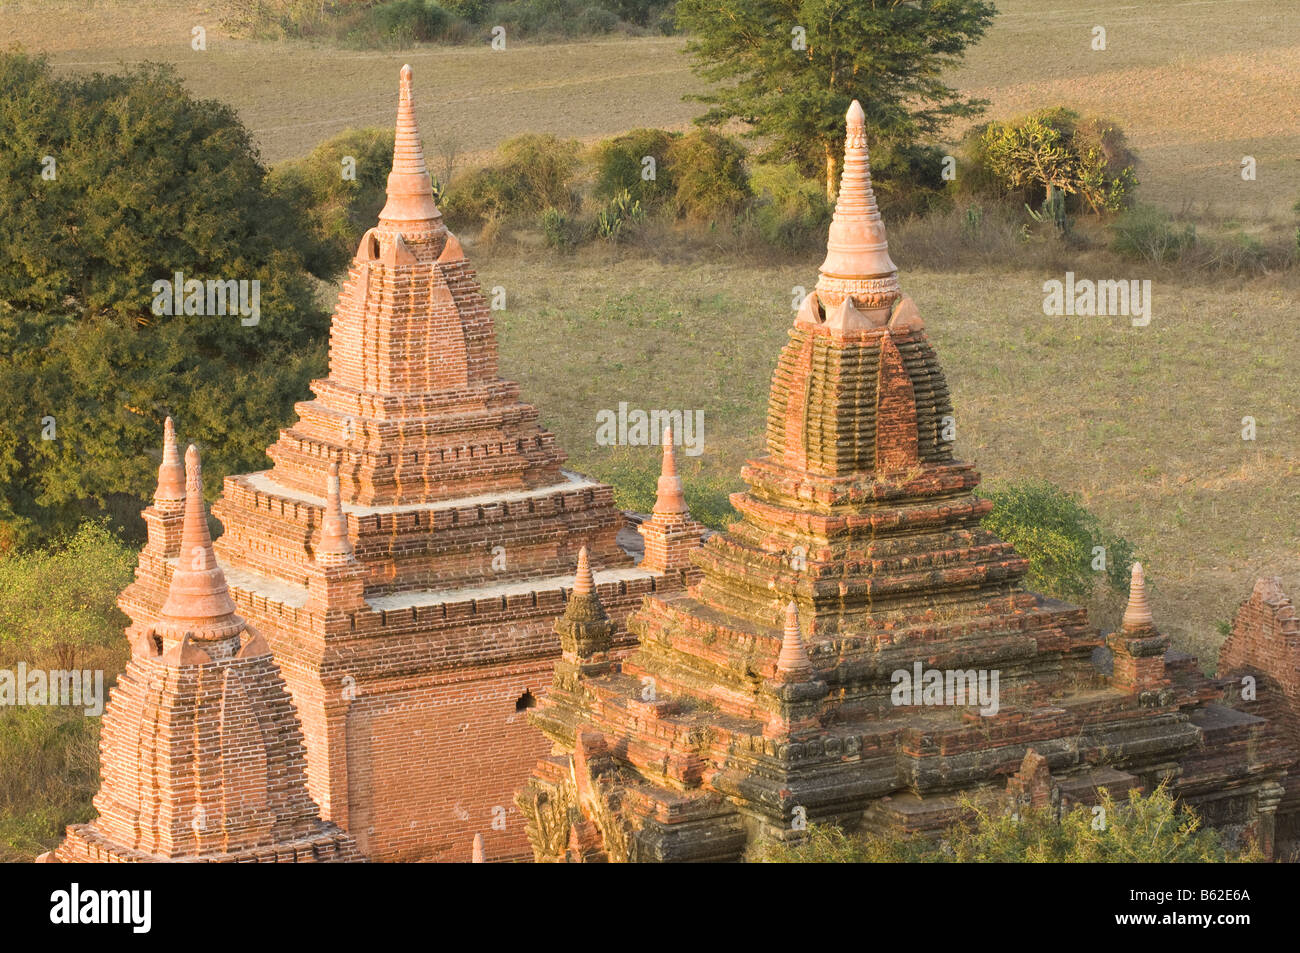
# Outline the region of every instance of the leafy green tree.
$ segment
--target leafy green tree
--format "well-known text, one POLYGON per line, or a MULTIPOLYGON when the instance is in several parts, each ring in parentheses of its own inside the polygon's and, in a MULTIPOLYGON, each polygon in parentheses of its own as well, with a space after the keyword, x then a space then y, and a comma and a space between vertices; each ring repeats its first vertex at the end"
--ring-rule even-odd
POLYGON ((219 490, 221 474, 264 466, 264 450, 324 364, 327 318, 316 302, 316 284, 306 266, 314 239, 300 212, 270 192, 251 137, 230 106, 192 98, 170 68, 148 65, 120 75, 55 79, 46 60, 9 52, 0 59, 0 316, 0 548, 37 542, 74 527, 85 515, 106 512, 133 519, 155 484, 163 417, 173 415, 183 438, 203 445, 211 492, 219 490), (245 315, 156 315, 154 283, 178 272, 187 280, 260 282, 259 320, 245 324, 245 315))
POLYGON ((1127 591, 1130 569, 1135 557, 1134 548, 1130 542, 1105 530, 1096 516, 1084 507, 1079 497, 1047 481, 1032 480, 1013 484, 992 484, 982 489, 981 494, 993 502, 994 508, 983 521, 984 526, 1015 547, 1031 563, 1026 584, 1033 591, 1065 599, 1084 598, 1091 594, 1100 575, 1116 592, 1127 591), (1100 574, 1093 569, 1095 547, 1105 548, 1105 571, 1100 574))
POLYGON ((949 827, 939 839, 893 834, 850 835, 833 826, 811 825, 807 837, 794 844, 765 844, 754 850, 753 861, 784 863, 895 863, 899 862, 984 863, 1217 863, 1260 860, 1261 856, 1253 846, 1231 851, 1217 832, 1202 827, 1196 812, 1179 804, 1162 785, 1149 795, 1133 792, 1127 801, 1118 801, 1103 788, 1098 813, 1088 806, 1078 806, 1057 816, 1055 808, 1024 808, 1014 813, 998 802, 963 802, 968 818, 949 827))
POLYGON ((996 13, 994 4, 980 0, 678 0, 678 26, 692 36, 687 49, 696 56, 699 74, 722 85, 700 99, 712 106, 700 121, 709 125, 739 119, 770 144, 761 158, 797 160, 806 174, 824 173, 827 197, 835 195, 843 136, 843 117, 853 98, 859 99, 865 111, 869 140, 873 148, 888 142, 909 145, 941 131, 951 119, 975 115, 987 103, 961 95, 942 80, 943 71, 959 63, 966 49, 983 35, 996 13))

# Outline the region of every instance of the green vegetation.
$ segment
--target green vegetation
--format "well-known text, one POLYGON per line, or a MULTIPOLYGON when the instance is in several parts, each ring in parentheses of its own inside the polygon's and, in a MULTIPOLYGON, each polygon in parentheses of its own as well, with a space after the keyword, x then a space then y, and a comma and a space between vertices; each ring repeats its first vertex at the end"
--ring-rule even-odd
POLYGON ((969 820, 951 825, 938 840, 900 835, 850 835, 833 826, 811 825, 805 840, 789 845, 770 844, 757 850, 751 860, 770 863, 886 863, 909 862, 950 863, 1210 863, 1254 861, 1261 859, 1256 849, 1230 850, 1216 831, 1202 828, 1196 813, 1177 802, 1162 785, 1149 795, 1133 792, 1127 801, 1118 801, 1103 788, 1099 815, 1090 807, 1080 805, 1057 816, 1054 808, 1024 808, 1015 814, 999 804, 977 803, 967 798, 963 805, 969 820))
MULTIPOLYGON (((105 691, 124 667, 128 650, 122 631, 129 621, 115 606, 116 595, 130 581, 136 555, 100 522, 86 522, 73 534, 42 550, 0 557, 0 614, 7 622, 0 634, 0 668, 13 669, 22 661, 30 667, 66 670, 74 668, 104 671, 105 691)), ((87 717, 81 708, 39 707, 0 707, 0 862, 24 862, 57 844, 68 824, 88 821, 94 814, 90 801, 98 786, 98 718, 87 717)))
MULTIPOLYGON (((678 0, 677 25, 690 36, 687 49, 696 57, 699 75, 721 85, 697 97, 711 107, 698 121, 711 125, 738 119, 769 144, 760 157, 798 162, 804 174, 821 176, 828 197, 835 193, 843 144, 843 118, 853 98, 865 109, 868 140, 874 151, 889 146, 910 146, 940 133, 951 120, 975 115, 985 103, 963 95, 944 81, 944 75, 989 28, 996 10, 984 0, 947 0, 941 3, 907 4, 870 0, 846 4, 816 0, 678 0)), ((889 177, 888 163, 878 171, 882 182, 889 177)))
POLYGON ((69 530, 86 515, 107 512, 138 525, 138 511, 154 486, 163 417, 173 414, 185 439, 201 442, 212 475, 261 466, 265 448, 323 364, 326 318, 315 302, 315 285, 306 263, 315 256, 301 212, 271 192, 247 131, 226 104, 192 99, 170 69, 144 66, 123 75, 56 79, 45 60, 11 52, 0 59, 0 282, 0 417, 7 425, 0 447, 0 549, 30 544, 69 530), (185 281, 259 281, 259 314, 251 324, 240 313, 155 315, 156 281, 172 281, 179 271, 185 281))
POLYGON ((387 176, 392 164, 394 135, 392 130, 367 129, 346 131, 321 144, 304 158, 278 164, 266 178, 269 191, 290 206, 304 212, 313 242, 306 251, 308 268, 316 275, 334 276, 343 271, 354 255, 361 235, 374 225, 386 199, 387 176))
POLYGON ((1099 579, 1103 579, 1117 592, 1127 592, 1130 568, 1134 560, 1134 548, 1128 541, 1103 530, 1097 517, 1083 506, 1080 497, 1046 481, 1033 480, 1012 484, 990 484, 978 492, 995 505, 982 524, 1016 548, 1030 563, 1026 584, 1030 590, 1063 599, 1081 599, 1091 595, 1099 579))
POLYGON ((304 38, 329 40, 348 47, 370 49, 402 49, 417 43, 464 43, 485 41, 491 27, 504 26, 508 38, 553 39, 619 33, 636 34, 672 32, 672 0, 509 0, 493 3, 482 0, 230 0, 223 23, 238 34, 266 38, 304 38))
POLYGON ((1076 111, 1054 106, 1011 121, 987 123, 968 132, 963 143, 969 165, 957 181, 1015 197, 1026 204, 1050 199, 1054 190, 1066 196, 1071 210, 1087 210, 1096 214, 1121 211, 1131 204, 1137 180, 1134 168, 1136 161, 1121 130, 1112 122, 1095 118, 1082 118, 1076 111))

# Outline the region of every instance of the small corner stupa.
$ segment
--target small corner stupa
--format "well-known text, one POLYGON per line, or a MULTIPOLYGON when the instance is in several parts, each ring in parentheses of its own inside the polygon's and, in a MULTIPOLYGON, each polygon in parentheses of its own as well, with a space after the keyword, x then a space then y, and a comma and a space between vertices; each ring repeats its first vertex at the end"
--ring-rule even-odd
POLYGON ((972 494, 981 479, 971 464, 956 460, 944 426, 952 411, 948 386, 917 306, 902 290, 871 184, 863 112, 856 101, 848 111, 842 182, 818 282, 797 313, 771 382, 765 454, 741 470, 749 489, 731 497, 740 520, 690 553, 697 573, 688 590, 652 594, 627 623, 640 644, 625 659, 603 659, 600 611, 574 601, 558 626, 567 648, 552 690, 531 718, 555 744, 519 797, 536 859, 551 861, 739 861, 758 840, 797 840, 812 822, 907 833, 935 834, 958 817, 964 794, 1003 798, 1015 785, 1070 803, 1089 803, 1103 786, 1119 794, 1165 783, 1233 837, 1253 837, 1267 852, 1285 764, 1263 719, 1219 705, 1220 687, 1201 676, 1192 658, 1169 651, 1151 616, 1139 567, 1124 627, 1106 642, 1078 607, 1024 591, 1027 561, 980 524, 993 504, 972 494))
MULTIPOLYGON (((328 377, 311 383, 315 398, 297 405, 297 419, 269 449, 270 470, 228 477, 213 512, 225 526, 215 548, 239 612, 263 633, 281 668, 304 728, 309 790, 326 817, 353 834, 362 853, 375 860, 470 860, 474 837, 492 860, 524 859, 531 852, 512 796, 549 745, 524 714, 545 692, 561 648, 552 626, 570 598, 579 551, 586 548, 593 585, 610 614, 612 655, 626 654, 632 642, 622 622, 647 594, 682 590, 692 575, 685 553, 696 529, 684 507, 653 517, 645 528, 649 558, 638 565, 636 535, 605 484, 564 469, 565 456, 514 382, 500 378, 493 317, 460 242, 447 228, 436 205, 416 121, 410 66, 401 69, 393 162, 379 222, 361 237, 331 321, 328 377)), ((181 552, 173 499, 162 487, 145 516, 151 535, 121 605, 142 629, 152 623, 166 597, 170 564, 181 552)))
POLYGON ((173 540, 178 547, 164 603, 153 623, 131 628, 132 658, 110 695, 101 730, 101 788, 93 801, 99 816, 89 823, 69 827, 63 844, 41 859, 59 862, 330 862, 363 860, 351 837, 321 816, 307 791, 305 746, 292 701, 266 641, 237 614, 209 536, 198 450, 190 446, 182 471, 169 421, 152 529, 161 525, 180 529, 173 540))

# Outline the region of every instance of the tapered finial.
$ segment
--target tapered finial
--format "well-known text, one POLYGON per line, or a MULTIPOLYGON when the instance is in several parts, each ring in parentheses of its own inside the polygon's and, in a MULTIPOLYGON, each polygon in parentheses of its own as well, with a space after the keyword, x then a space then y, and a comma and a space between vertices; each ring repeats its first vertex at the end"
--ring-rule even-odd
POLYGON ((156 504, 178 504, 184 501, 186 495, 185 491, 186 473, 178 452, 173 419, 169 415, 164 421, 164 440, 162 460, 158 473, 158 483, 154 498, 156 504))
POLYGON ((813 669, 802 638, 800 627, 797 604, 792 601, 786 606, 782 643, 776 669, 779 680, 787 682, 805 681, 812 677, 813 669))
POLYGON ((1143 568, 1139 562, 1135 562, 1132 567, 1129 600, 1122 621, 1123 628, 1129 629, 1154 627, 1154 620, 1148 601, 1143 568))
POLYGON ((663 456, 661 473, 657 483, 657 495, 653 513, 678 514, 687 512, 682 481, 678 473, 675 456, 674 435, 671 426, 666 426, 664 430, 663 443, 663 456))
POLYGON ((583 546, 579 552, 573 594, 578 595, 586 595, 594 592, 594 578, 590 567, 587 547, 583 546))
POLYGON ((441 215, 434 201, 431 182, 425 161, 420 134, 414 111, 413 72, 408 63, 401 70, 399 88, 399 101, 396 124, 393 163, 387 184, 387 201, 379 216, 380 224, 411 227, 421 224, 427 227, 435 221, 441 222, 441 215))
POLYGON ((342 508, 341 497, 341 486, 338 461, 333 461, 330 466, 327 482, 326 505, 322 520, 321 541, 316 553, 318 562, 325 565, 335 565, 351 561, 355 555, 349 538, 347 520, 342 508))
POLYGON ((157 630, 179 637, 183 631, 192 631, 195 639, 202 641, 228 636, 242 630, 243 622, 234 614, 236 608, 228 590, 224 574, 217 562, 207 522, 200 457, 197 447, 190 445, 185 454, 186 492, 181 544, 176 567, 173 571, 166 600, 160 610, 157 630))
POLYGON ((821 267, 817 288, 822 295, 824 304, 836 303, 846 295, 853 297, 859 305, 877 306, 881 300, 896 298, 899 291, 897 269, 889 255, 885 231, 872 187, 865 129, 865 114, 859 102, 855 99, 846 114, 846 136, 841 181, 832 223, 829 229, 826 258, 821 267))

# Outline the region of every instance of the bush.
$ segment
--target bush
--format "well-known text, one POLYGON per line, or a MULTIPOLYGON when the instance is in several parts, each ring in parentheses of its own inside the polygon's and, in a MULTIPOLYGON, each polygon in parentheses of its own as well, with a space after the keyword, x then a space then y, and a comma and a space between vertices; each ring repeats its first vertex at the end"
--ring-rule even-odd
POLYGON ((373 225, 386 200, 387 173, 391 167, 394 137, 393 130, 348 130, 321 144, 305 158, 283 162, 273 169, 266 180, 270 191, 305 213, 310 224, 314 246, 306 262, 313 273, 325 278, 334 277, 347 266, 354 254, 360 236, 373 225), (343 179, 343 160, 350 156, 355 165, 355 180, 343 179))
POLYGON ((639 201, 633 199, 627 190, 623 190, 598 211, 595 222, 595 230, 598 237, 607 241, 616 242, 620 234, 644 221, 644 212, 639 201))
POLYGON ((1036 112, 1008 122, 993 122, 972 129, 963 140, 971 188, 990 187, 996 191, 1015 194, 1025 203, 1037 207, 1053 185, 1070 197, 1072 210, 1088 209, 1095 213, 1120 211, 1131 204, 1136 183, 1135 158, 1127 146, 1122 132, 1113 123, 1095 118, 1083 119, 1074 111, 1059 107, 1036 112))
POLYGON ((673 141, 668 150, 667 158, 674 180, 674 208, 678 215, 694 222, 708 222, 736 213, 751 196, 744 148, 733 138, 708 130, 696 130, 673 141))
POLYGON ((480 224, 494 219, 501 220, 520 214, 538 215, 550 206, 561 211, 572 210, 577 204, 573 189, 573 180, 580 163, 578 145, 575 140, 561 140, 553 135, 525 134, 501 144, 498 162, 473 171, 455 180, 447 190, 445 204, 448 217, 480 224))
POLYGON ((675 184, 672 169, 668 156, 672 143, 681 137, 679 133, 647 128, 633 130, 623 135, 599 143, 592 150, 592 161, 595 172, 594 195, 600 199, 610 199, 625 190, 646 209, 658 207, 675 194, 675 184), (651 180, 644 177, 646 156, 654 159, 654 176, 651 180))
POLYGON ((763 240, 771 246, 788 251, 800 251, 823 248, 833 209, 826 197, 822 183, 802 177, 792 164, 758 166, 754 171, 752 183, 756 196, 753 212, 753 222, 763 240))
POLYGON ((51 663, 50 667, 71 669, 92 650, 125 645, 122 632, 130 620, 116 607, 117 594, 130 582, 136 554, 121 542, 102 521, 87 521, 73 534, 43 549, 0 557, 0 614, 6 622, 0 630, 0 661, 25 659, 31 663, 51 663))
POLYGON ((893 219, 925 214, 949 202, 949 194, 942 176, 944 151, 936 146, 911 143, 882 143, 871 151, 871 177, 878 204, 883 214, 893 219))
POLYGON ((977 804, 968 798, 962 804, 970 819, 950 826, 938 840, 898 834, 849 836, 834 826, 810 825, 806 838, 795 844, 766 844, 755 849, 750 860, 772 863, 886 863, 897 862, 962 863, 1216 863, 1262 860, 1253 845, 1241 851, 1228 850, 1218 832, 1202 828, 1196 812, 1178 803, 1162 785, 1148 796, 1134 790, 1127 801, 1116 801, 1107 789, 1101 789, 1100 816, 1090 806, 1078 805, 1057 817, 1055 808, 1021 808, 1016 814, 1000 804, 977 804), (1094 824, 1097 817, 1105 818, 1103 824, 1094 824))
POLYGON ((1031 563, 1026 581, 1030 590, 1064 599, 1084 598, 1092 594, 1099 574, 1092 569, 1095 546, 1105 548, 1105 568, 1103 577, 1116 592, 1126 592, 1129 580, 1129 571, 1135 557, 1133 544, 1103 530, 1098 519, 1083 506, 1078 496, 1046 481, 1028 481, 1014 484, 994 484, 980 493, 995 505, 983 522, 984 527, 1012 545, 1031 563))
POLYGON ((367 46, 406 46, 414 42, 431 42, 443 38, 453 18, 445 9, 430 0, 390 0, 365 9, 361 22, 348 34, 351 41, 367 46))
POLYGON ((1175 226, 1164 211, 1156 207, 1143 205, 1134 208, 1124 213, 1110 226, 1113 236, 1111 248, 1124 257, 1149 262, 1159 262, 1176 260, 1197 244, 1195 225, 1175 226))

